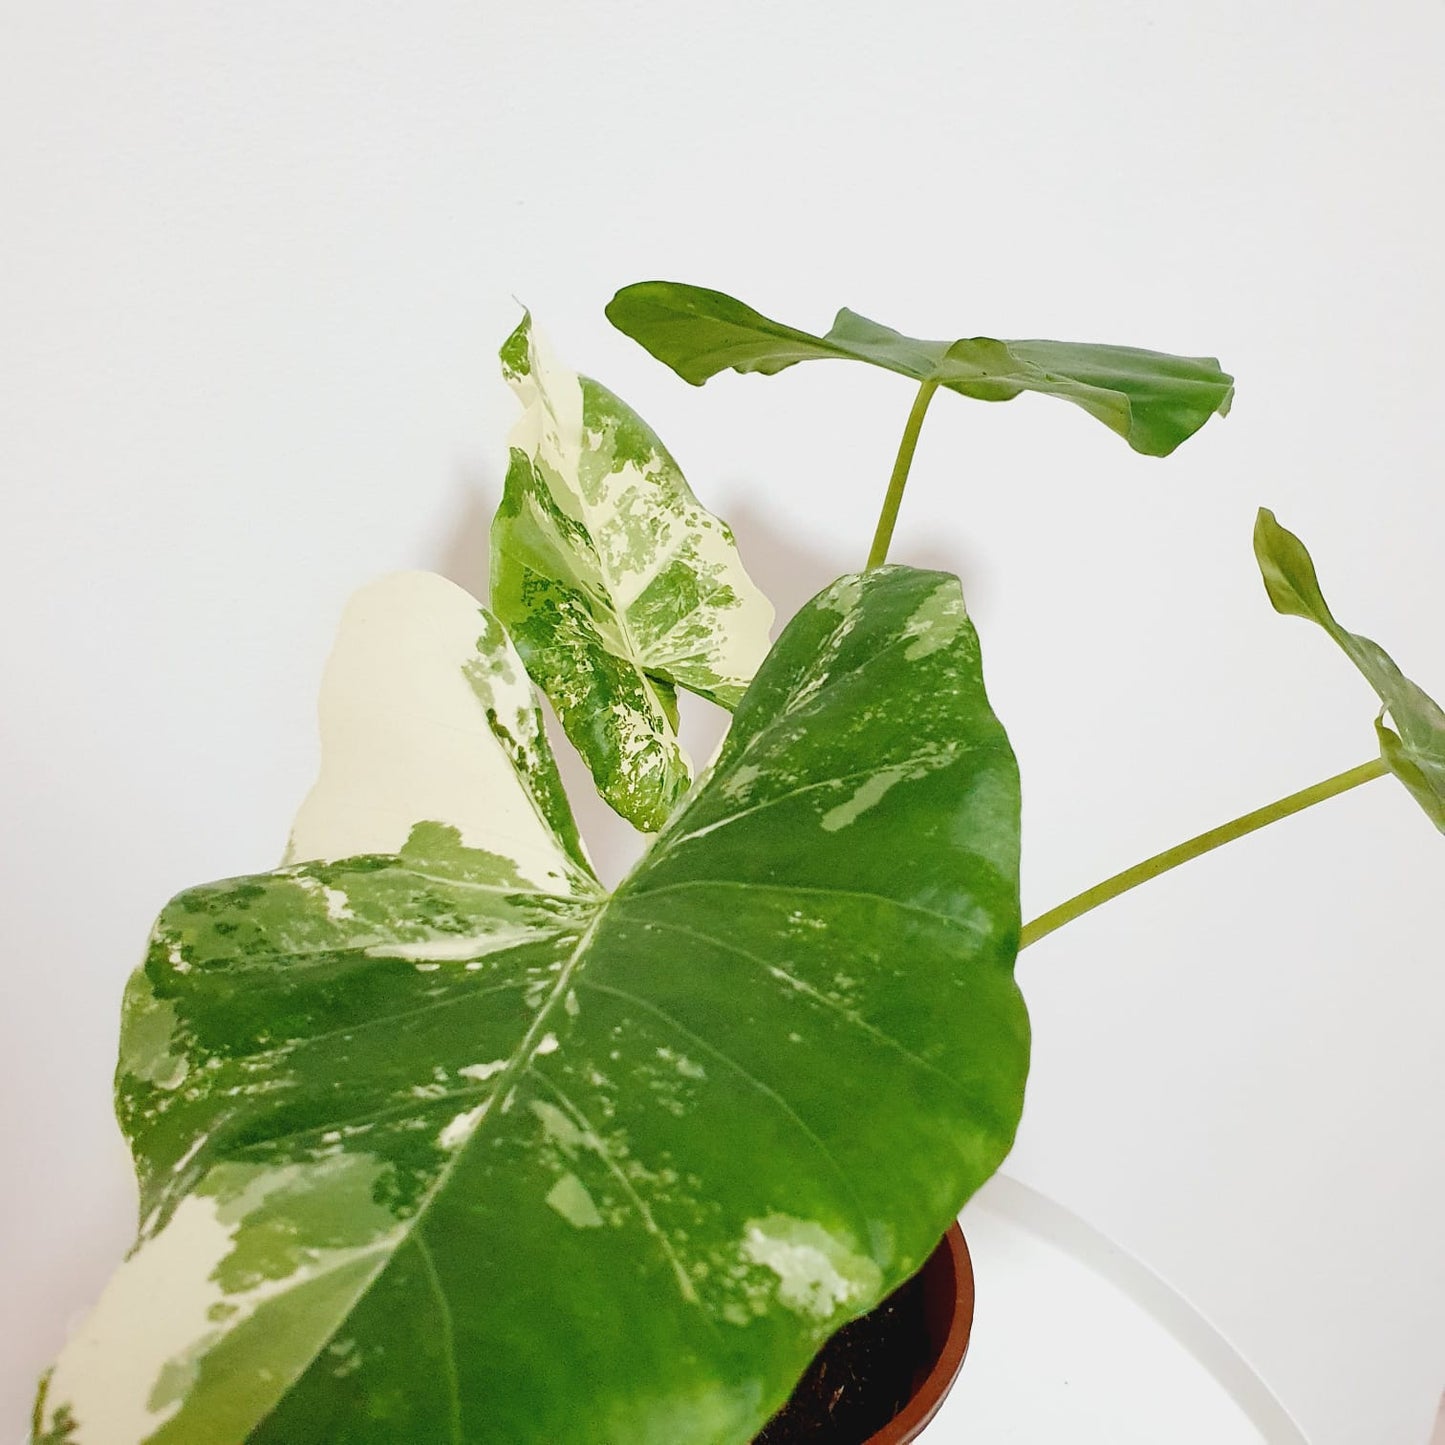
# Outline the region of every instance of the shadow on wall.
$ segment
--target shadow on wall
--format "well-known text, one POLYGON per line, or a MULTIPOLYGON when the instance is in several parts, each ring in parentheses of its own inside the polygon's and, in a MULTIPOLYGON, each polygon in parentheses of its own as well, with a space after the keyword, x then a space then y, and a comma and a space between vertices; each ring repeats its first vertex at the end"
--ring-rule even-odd
MULTIPOLYGON (((788 618, 840 574, 858 566, 858 559, 847 559, 780 533, 766 514, 743 505, 728 516, 749 574, 773 601, 777 612, 774 638, 788 618)), ((648 838, 615 813, 598 795, 585 764, 565 736, 550 707, 544 705, 544 716, 568 798, 601 880, 610 887, 620 880, 646 849, 648 838)), ((489 531, 498 492, 483 468, 459 470, 454 513, 434 551, 434 569, 484 601, 488 597, 489 531)), ((725 710, 684 692, 680 697, 681 736, 699 772, 713 755, 726 732, 729 716, 725 710)))
POLYGON ((490 468, 477 464, 460 464, 456 470, 453 488, 454 510, 434 551, 433 569, 464 588, 479 600, 487 601, 489 589, 489 537, 491 521, 500 500, 500 488, 495 482, 490 468))

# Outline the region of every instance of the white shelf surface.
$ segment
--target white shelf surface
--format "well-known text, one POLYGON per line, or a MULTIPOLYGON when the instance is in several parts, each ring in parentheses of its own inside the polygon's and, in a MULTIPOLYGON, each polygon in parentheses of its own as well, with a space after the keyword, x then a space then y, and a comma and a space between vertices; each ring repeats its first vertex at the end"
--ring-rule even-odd
POLYGON ((1018 1181, 999 1175, 970 1202, 961 1219, 975 1268, 977 1303, 969 1354, 953 1390, 925 1436, 929 1445, 1040 1445, 1054 1441, 1082 1445, 1308 1445, 1303 1434, 1265 1384, 1208 1321, 1156 1275, 1079 1217, 1018 1181))

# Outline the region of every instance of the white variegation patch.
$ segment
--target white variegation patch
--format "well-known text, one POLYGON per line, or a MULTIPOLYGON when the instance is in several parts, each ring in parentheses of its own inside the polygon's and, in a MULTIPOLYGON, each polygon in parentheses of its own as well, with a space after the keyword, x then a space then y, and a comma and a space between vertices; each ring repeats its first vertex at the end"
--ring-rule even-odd
POLYGON ((916 661, 953 645, 969 620, 964 599, 956 580, 950 578, 941 583, 914 612, 904 630, 903 637, 910 640, 904 654, 907 661, 916 661))
MULTIPOLYGON (((536 736, 536 701, 522 663, 497 625, 465 590, 435 574, 412 572, 389 575, 358 592, 348 606, 324 677, 320 701, 321 775, 299 811, 291 832, 286 862, 339 859, 366 853, 399 853, 418 821, 433 821, 456 828, 463 844, 503 857, 527 885, 563 895, 574 890, 579 871, 519 777, 518 768, 488 722, 489 709, 523 743, 536 736)), ((344 907, 345 897, 327 898, 328 912, 344 907)))
POLYGON ((821 592, 810 605, 819 610, 834 612, 849 620, 856 609, 863 595, 866 577, 862 572, 842 575, 821 592))
POLYGON ((576 1228, 594 1228, 603 1226, 605 1222, 590 1193, 575 1174, 569 1172, 560 1177, 546 1196, 545 1203, 576 1228))
POLYGON ((202 1376, 208 1354, 262 1309, 307 1313, 317 1339, 334 1331, 390 1257, 405 1228, 368 1199, 380 1166, 366 1155, 347 1154, 308 1165, 289 1165, 269 1170, 224 1164, 180 1202, 164 1227, 140 1243, 109 1283, 96 1306, 68 1341, 47 1383, 41 1430, 51 1427, 62 1410, 74 1421, 73 1445, 138 1445, 183 1413, 196 1424, 187 1438, 221 1439, 217 1432, 229 1426, 238 1441, 271 1410, 295 1376, 294 1342, 288 1331, 251 1331, 245 1356, 222 1378, 202 1376), (303 1238, 291 1239, 284 1254, 247 1255, 247 1234, 269 1210, 274 1216, 285 1200, 324 1190, 339 1190, 355 1201, 353 1244, 310 1247, 303 1238))
POLYGON ((456 1115, 438 1134, 438 1143, 443 1149, 450 1150, 456 1149, 469 1140, 485 1116, 490 1103, 490 1099, 487 1102, 456 1115))
POLYGON ((845 1310, 853 1301, 873 1297, 882 1277, 878 1264, 815 1222, 777 1214, 747 1223, 740 1248, 741 1258, 749 1264, 765 1268, 775 1275, 778 1302, 793 1312, 825 1320, 845 1310))
POLYGON ((501 1072, 508 1066, 508 1059, 497 1059, 489 1062, 465 1066, 457 1070, 458 1075, 481 1083, 501 1072))
POLYGON ((531 1111, 541 1124, 546 1137, 569 1156, 582 1147, 600 1153, 604 1152, 604 1144, 591 1131, 582 1129, 565 1113, 554 1105, 544 1100, 533 1100, 530 1105, 531 1111))
POLYGON ((861 781, 849 797, 824 812, 819 820, 823 831, 834 832, 849 826, 863 814, 881 802, 894 787, 903 782, 920 780, 937 769, 950 765, 957 757, 957 748, 942 746, 925 750, 900 764, 882 767, 861 781))

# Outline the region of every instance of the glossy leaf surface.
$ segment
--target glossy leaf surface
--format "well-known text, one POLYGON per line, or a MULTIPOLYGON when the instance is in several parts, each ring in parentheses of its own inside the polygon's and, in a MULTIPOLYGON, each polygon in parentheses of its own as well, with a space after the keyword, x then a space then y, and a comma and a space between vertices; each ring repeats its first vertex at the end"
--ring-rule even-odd
POLYGON ((982 687, 977 642, 954 577, 888 567, 838 582, 801 611, 765 661, 710 772, 617 892, 604 898, 582 858, 516 657, 496 623, 451 583, 412 574, 367 589, 349 611, 323 690, 323 767, 281 871, 194 888, 167 906, 127 993, 117 1102, 141 1175, 144 1220, 136 1248, 63 1354, 41 1401, 38 1439, 82 1445, 295 1445, 299 1442, 742 1445, 763 1425, 826 1334, 910 1275, 1009 1147, 1021 1109, 1029 1030, 1011 970, 1018 942, 1018 784, 1014 759, 982 687), (455 733, 459 756, 484 756, 452 800, 437 794, 437 747, 455 733))
POLYGON ((698 386, 724 369, 772 374, 807 359, 848 359, 862 361, 981 400, 1007 401, 1026 391, 1062 397, 1085 409, 1143 454, 1166 456, 1216 414, 1226 414, 1232 398, 1232 380, 1213 358, 1184 357, 1125 347, 1040 340, 1003 341, 980 337, 935 342, 908 337, 844 308, 822 337, 775 322, 723 293, 680 283, 651 281, 623 288, 606 308, 610 321, 688 381, 698 386))
POLYGON ((1301 539, 1278 523, 1271 510, 1259 509, 1253 542, 1270 600, 1277 611, 1306 618, 1321 626, 1349 657, 1379 697, 1382 707, 1375 726, 1384 762, 1413 795, 1437 827, 1445 832, 1445 711, 1402 672, 1380 646, 1368 638, 1345 630, 1335 619, 1322 594, 1310 554, 1301 539), (1394 727, 1384 723, 1387 713, 1394 727))
POLYGON ((525 408, 513 434, 504 495, 492 531, 492 603, 609 804, 646 832, 659 828, 691 781, 691 768, 677 739, 676 687, 685 688, 730 708, 735 705, 768 649, 773 609, 745 572, 728 526, 699 505, 674 460, 644 422, 609 390, 560 366, 526 317, 502 349, 503 370, 525 408))

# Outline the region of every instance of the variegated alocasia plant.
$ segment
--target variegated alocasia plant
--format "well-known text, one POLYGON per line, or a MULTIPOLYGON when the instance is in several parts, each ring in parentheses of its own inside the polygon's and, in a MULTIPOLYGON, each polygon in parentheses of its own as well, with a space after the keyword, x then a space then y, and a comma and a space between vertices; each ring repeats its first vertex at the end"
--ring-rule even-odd
POLYGON ((125 996, 116 1101, 141 1182, 138 1243, 41 1386, 32 1445, 611 1445, 745 1445, 777 1408, 823 1339, 906 1279, 1010 1147, 1022 1106, 1029 1027, 1012 969, 1019 946, 1203 848, 1391 768, 1441 824, 1445 717, 1376 647, 1333 622, 1302 545, 1262 513, 1257 544, 1274 605, 1323 624, 1376 686, 1398 732, 1379 726, 1384 757, 1117 876, 1020 931, 1018 769, 984 690, 978 641, 956 577, 883 563, 926 400, 939 385, 995 400, 1029 386, 1072 397, 1144 450, 1165 453, 1228 403, 1229 381, 1212 362, 1046 343, 912 343, 854 316, 821 339, 783 329, 719 294, 652 283, 619 296, 611 315, 695 381, 726 365, 769 372, 809 354, 854 354, 921 378, 868 569, 829 584, 767 645, 771 609, 744 572, 728 528, 700 506, 660 441, 619 399, 556 363, 525 317, 501 355, 522 407, 494 532, 491 610, 440 577, 404 572, 371 585, 349 604, 322 687, 322 766, 278 870, 190 889, 165 908, 125 996), (617 889, 602 888, 574 823, 539 710, 540 686, 610 804, 656 838, 617 889), (677 687, 736 710, 711 767, 694 781, 677 735, 677 687))

